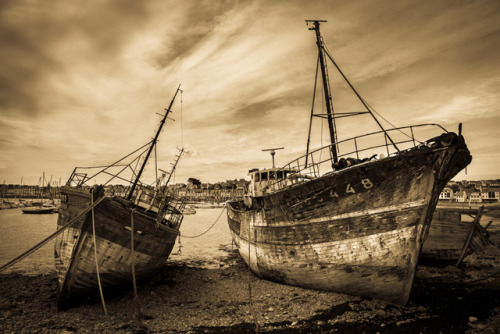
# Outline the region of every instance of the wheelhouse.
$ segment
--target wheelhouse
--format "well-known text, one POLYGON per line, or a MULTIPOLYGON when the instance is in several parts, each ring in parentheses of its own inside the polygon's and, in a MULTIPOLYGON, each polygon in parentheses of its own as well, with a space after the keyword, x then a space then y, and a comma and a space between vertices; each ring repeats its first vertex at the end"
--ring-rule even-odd
POLYGON ((264 170, 254 169, 250 170, 249 173, 251 179, 250 184, 248 191, 248 195, 255 197, 263 196, 267 193, 272 192, 278 190, 277 187, 281 188, 285 185, 291 185, 293 180, 292 176, 298 172, 292 169, 273 168, 271 169, 262 169, 264 170))

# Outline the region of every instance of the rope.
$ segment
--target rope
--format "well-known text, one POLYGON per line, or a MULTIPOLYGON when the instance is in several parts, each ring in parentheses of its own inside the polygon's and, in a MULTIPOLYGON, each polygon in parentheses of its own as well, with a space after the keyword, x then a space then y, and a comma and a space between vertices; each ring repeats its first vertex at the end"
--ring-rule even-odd
POLYGON ((103 197, 96 202, 91 207, 87 208, 81 212, 69 222, 65 225, 52 234, 30 249, 1 267, 0 268, 0 272, 6 269, 20 261, 24 258, 37 250, 43 246, 48 242, 63 232, 69 227, 75 223, 81 216, 87 213, 101 202, 105 198, 103 197))
POLYGON ((134 246, 135 248, 134 241, 134 216, 135 208, 131 210, 131 261, 132 279, 134 295, 134 299, 136 308, 136 317, 139 322, 140 322, 140 313, 141 315, 140 304, 138 298, 135 270, 135 257, 134 246))
POLYGON ((179 241, 178 239, 179 247, 177 253, 179 256, 181 253, 181 247, 182 249, 181 239, 180 230, 179 233, 179 241))
POLYGON ((99 268, 98 262, 97 249, 96 238, 95 223, 94 210, 93 199, 94 189, 92 189, 91 194, 91 210, 92 216, 93 238, 94 248, 95 262, 97 274, 98 285, 100 293, 102 303, 103 307, 106 317, 109 317, 106 306, 101 284, 99 268))
POLYGON ((250 267, 251 261, 251 255, 250 228, 250 221, 249 219, 248 240, 248 272, 247 270, 248 276, 249 301, 252 314, 254 319, 255 325, 255 330, 257 334, 259 331, 259 325, 258 321, 253 305, 252 299, 251 278, 251 271, 250 267))
MULTIPOLYGON (((186 238, 196 238, 201 236, 205 234, 214 227, 214 226, 219 220, 222 215, 223 212, 225 211, 226 207, 224 207, 221 212, 219 216, 213 224, 205 231, 197 235, 193 236, 183 236, 186 238)), ((179 230, 179 232, 179 241, 181 235, 179 230)))

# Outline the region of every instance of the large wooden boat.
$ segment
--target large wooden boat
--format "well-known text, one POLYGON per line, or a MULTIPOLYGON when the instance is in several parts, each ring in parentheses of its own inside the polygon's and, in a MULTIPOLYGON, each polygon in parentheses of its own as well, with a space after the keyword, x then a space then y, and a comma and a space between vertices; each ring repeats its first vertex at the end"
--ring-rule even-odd
POLYGON ((324 45, 320 32, 320 21, 314 19, 311 30, 315 30, 318 49, 318 66, 321 70, 327 114, 317 114, 311 111, 311 122, 314 115, 328 120, 331 144, 309 152, 309 138, 305 155, 280 168, 250 170, 251 181, 247 195, 243 200, 229 202, 227 206, 230 231, 241 256, 255 274, 273 281, 307 288, 331 291, 380 299, 402 304, 408 301, 422 246, 428 231, 440 192, 451 178, 469 164, 472 159, 461 134, 452 133, 435 124, 417 125, 399 128, 384 129, 373 113, 373 109, 359 95, 336 64, 324 45), (337 140, 335 119, 351 115, 333 112, 333 108, 326 64, 327 56, 332 62, 366 109, 363 113, 371 115, 381 130, 344 140, 337 140), (418 141, 416 131, 425 129, 437 130, 436 135, 425 141, 418 141), (401 139, 394 138, 400 132, 408 136, 401 139), (372 155, 381 150, 388 156, 372 155), (346 153, 338 148, 350 146, 346 153))
POLYGON ((166 191, 168 182, 182 154, 181 150, 166 181, 166 172, 158 179, 154 188, 141 183, 140 178, 154 147, 177 94, 178 88, 161 122, 154 139, 140 149, 146 148, 126 165, 124 158, 111 165, 103 168, 91 176, 76 168, 61 192, 65 198, 60 205, 58 223, 58 229, 66 229, 55 239, 55 262, 60 286, 58 308, 62 310, 79 303, 87 297, 99 293, 98 287, 105 292, 124 284, 132 285, 133 276, 138 281, 151 275, 164 265, 173 248, 183 217, 182 212, 183 204, 171 198, 166 191), (127 180, 119 174, 113 174, 109 171, 115 166, 121 171, 130 169, 143 159, 139 172, 134 169, 132 175, 136 176, 126 197, 105 195, 103 187, 89 187, 85 184, 99 175, 108 174, 114 179, 127 180))
POLYGON ((477 209, 464 208, 442 207, 438 206, 435 210, 429 232, 422 249, 421 258, 424 261, 436 263, 452 263, 458 266, 466 257, 476 252, 482 252, 484 249, 492 244, 489 240, 487 231, 480 223, 484 207, 477 209))

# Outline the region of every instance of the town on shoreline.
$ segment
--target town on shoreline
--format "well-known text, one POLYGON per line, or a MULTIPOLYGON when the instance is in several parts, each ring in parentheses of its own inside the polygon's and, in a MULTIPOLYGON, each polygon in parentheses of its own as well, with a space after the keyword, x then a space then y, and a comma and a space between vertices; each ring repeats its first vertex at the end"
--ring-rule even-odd
MULTIPOLYGON (((179 183, 168 185, 168 192, 175 197, 188 202, 214 202, 219 203, 243 198, 250 182, 244 179, 227 180, 223 182, 209 183, 203 183, 194 178, 189 178, 187 183, 179 183)), ((440 203, 480 203, 484 204, 500 202, 500 179, 494 180, 464 181, 450 181, 443 190, 439 197, 440 203)), ((41 199, 60 199, 60 186, 51 186, 49 182, 48 186, 7 184, 0 185, 0 205, 7 199, 41 199)), ((124 196, 129 190, 128 186, 119 184, 115 185, 107 185, 104 187, 107 194, 111 196, 124 196)))

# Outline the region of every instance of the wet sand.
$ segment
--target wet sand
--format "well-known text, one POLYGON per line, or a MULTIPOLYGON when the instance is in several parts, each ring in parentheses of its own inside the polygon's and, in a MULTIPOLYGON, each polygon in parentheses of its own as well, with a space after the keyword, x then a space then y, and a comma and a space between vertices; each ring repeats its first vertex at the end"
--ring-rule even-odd
POLYGON ((236 251, 227 250, 227 256, 218 260, 216 268, 201 268, 208 263, 171 262, 159 273, 149 281, 139 286, 137 304, 131 286, 115 294, 106 293, 106 306, 110 317, 106 317, 99 299, 63 312, 57 312, 57 280, 55 274, 32 276, 13 274, 0 275, 0 332, 29 333, 84 333, 88 332, 131 333, 255 333, 258 325, 259 332, 288 333, 497 333, 500 326, 500 295, 499 264, 497 259, 480 259, 470 256, 460 268, 451 266, 439 267, 420 265, 409 304, 405 306, 389 304, 381 301, 334 293, 309 290, 280 284, 261 279, 250 273, 236 251))

